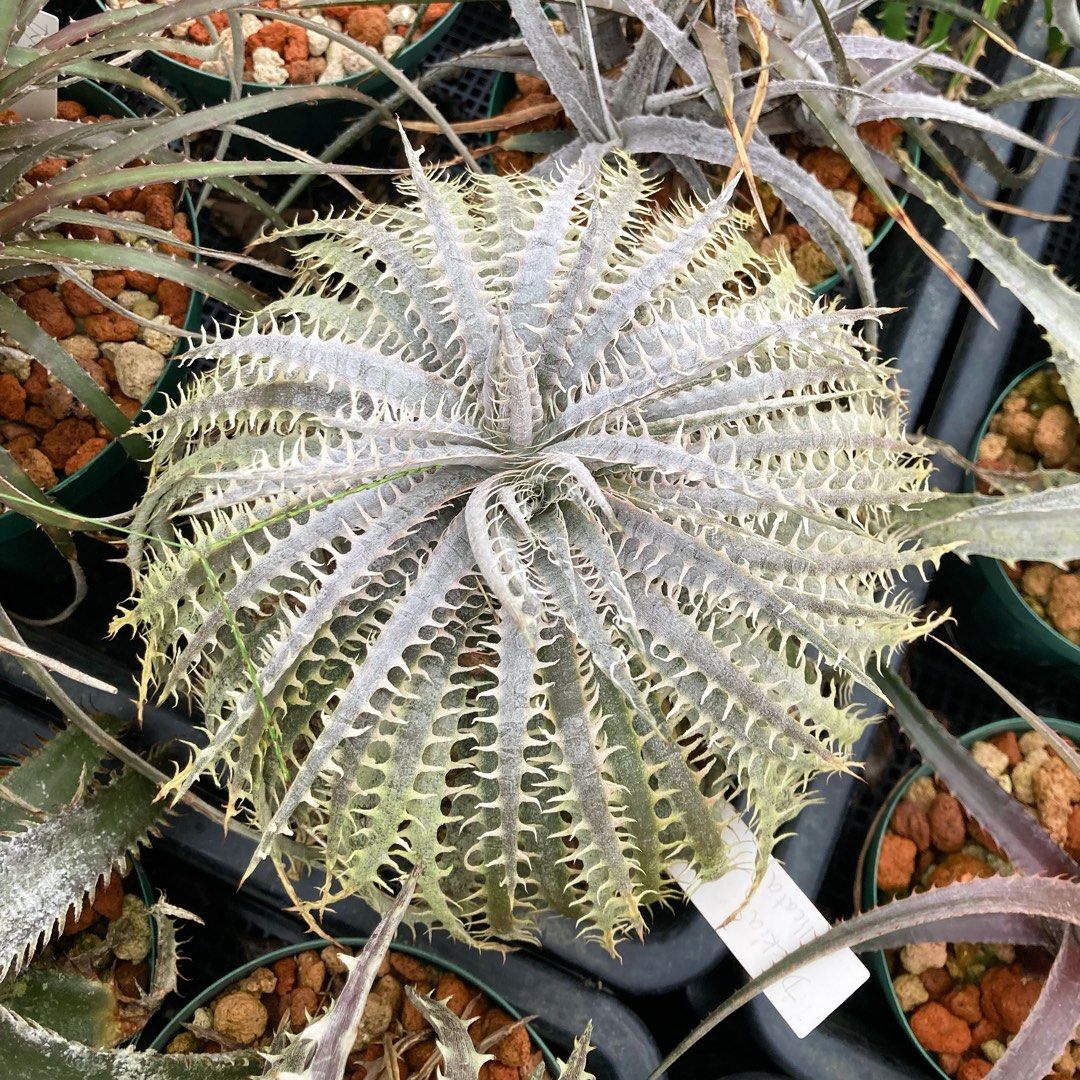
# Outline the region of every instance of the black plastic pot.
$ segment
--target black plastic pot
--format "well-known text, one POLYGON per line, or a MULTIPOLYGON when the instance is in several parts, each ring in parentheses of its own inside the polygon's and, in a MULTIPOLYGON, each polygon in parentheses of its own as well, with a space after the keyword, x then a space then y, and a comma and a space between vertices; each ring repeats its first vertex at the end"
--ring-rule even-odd
MULTIPOLYGON (((0 513, 0 570, 13 574, 53 572, 67 580, 68 571, 48 540, 32 521, 13 511, 0 513)), ((68 510, 88 516, 97 516, 101 513, 98 504, 101 492, 112 483, 127 461, 124 447, 114 440, 81 469, 57 483, 48 494, 68 510)), ((128 117, 135 114, 123 102, 95 83, 83 81, 64 88, 62 96, 83 105, 96 113, 128 117)), ((169 361, 165 367, 139 415, 144 419, 181 380, 182 371, 178 363, 169 361)), ((193 291, 183 326, 184 330, 195 331, 201 326, 203 295, 193 291)), ((180 201, 190 221, 195 245, 199 243, 198 225, 190 196, 186 192, 180 201)))

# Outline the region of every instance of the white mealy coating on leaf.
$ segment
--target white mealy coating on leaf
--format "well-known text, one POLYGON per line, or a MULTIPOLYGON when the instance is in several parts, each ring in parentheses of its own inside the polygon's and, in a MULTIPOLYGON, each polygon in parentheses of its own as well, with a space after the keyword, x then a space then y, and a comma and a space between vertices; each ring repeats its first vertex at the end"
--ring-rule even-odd
POLYGON ((218 768, 264 832, 263 855, 289 834, 316 848, 337 890, 376 900, 378 875, 421 862, 417 899, 422 915, 471 940, 532 938, 538 912, 555 906, 607 944, 641 921, 641 906, 671 892, 662 867, 681 858, 712 878, 728 866, 721 829, 726 797, 744 792, 763 858, 815 775, 843 768, 862 724, 842 696, 885 653, 923 632, 911 604, 891 588, 902 568, 934 557, 891 535, 893 512, 929 500, 927 459, 904 438, 904 413, 887 365, 870 356, 850 326, 861 316, 812 300, 789 265, 761 260, 738 232, 744 221, 732 209, 682 206, 653 216, 648 185, 627 160, 545 181, 487 176, 454 181, 423 176, 414 157, 406 207, 374 207, 293 230, 305 239, 295 290, 225 341, 207 340, 192 351, 219 364, 146 431, 157 443, 154 479, 132 526, 136 597, 124 619, 145 637, 147 685, 200 696, 210 740, 175 786, 218 768))

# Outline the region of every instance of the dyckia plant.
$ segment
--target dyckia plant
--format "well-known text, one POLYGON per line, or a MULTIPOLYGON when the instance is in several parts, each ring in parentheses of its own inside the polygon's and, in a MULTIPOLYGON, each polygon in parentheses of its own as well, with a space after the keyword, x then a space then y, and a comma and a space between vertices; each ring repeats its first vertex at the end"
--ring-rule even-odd
POLYGON ((144 432, 157 444, 151 487, 132 524, 129 554, 137 595, 120 622, 145 638, 144 685, 199 698, 206 718, 206 742, 171 787, 182 793, 203 772, 223 773, 232 806, 246 805, 264 836, 255 857, 278 856, 290 833, 327 873, 326 902, 347 891, 378 899, 378 877, 418 863, 421 913, 465 938, 529 939, 543 908, 562 910, 607 944, 642 921, 642 906, 670 892, 664 865, 680 858, 708 879, 725 871, 727 799, 742 796, 764 861, 779 829, 799 810, 812 777, 844 768, 863 723, 843 702, 851 682, 867 682, 881 657, 926 629, 892 585, 899 571, 956 547, 973 551, 978 530, 1009 550, 996 524, 1009 514, 1042 553, 1076 548, 1076 487, 986 500, 972 526, 964 502, 937 509, 924 450, 904 438, 904 412, 887 366, 875 360, 850 325, 875 313, 814 302, 789 265, 761 261, 738 231, 744 220, 721 200, 654 215, 647 180, 627 158, 573 167, 551 181, 522 178, 431 179, 410 150, 409 202, 307 225, 297 288, 234 334, 194 349, 218 365, 144 432), (941 545, 919 545, 916 534, 929 517, 941 545), (1042 513, 1047 500, 1061 500, 1072 519, 1042 513))
MULTIPOLYGON (((618 7, 641 25, 635 41, 624 30, 625 17, 610 10, 611 2, 552 4, 566 24, 566 33, 557 33, 543 7, 530 0, 510 0, 522 38, 482 48, 460 60, 475 66, 542 76, 563 107, 574 130, 520 135, 521 147, 552 151, 536 170, 540 175, 575 160, 588 144, 614 145, 681 173, 700 198, 711 195, 710 171, 740 167, 767 183, 837 268, 850 265, 862 296, 872 304, 875 291, 870 264, 851 220, 818 179, 784 153, 776 138, 796 134, 814 145, 833 147, 846 156, 874 195, 938 266, 962 289, 967 287, 908 220, 892 185, 921 191, 880 148, 862 141, 860 125, 885 120, 901 121, 935 161, 944 161, 944 149, 952 144, 1008 182, 1015 180, 987 143, 986 136, 997 136, 1032 151, 1047 152, 1036 139, 994 117, 992 110, 1008 100, 1077 95, 1080 79, 1031 59, 1032 78, 966 101, 952 99, 937 82, 961 77, 982 88, 989 83, 980 73, 945 53, 876 35, 859 15, 871 1, 803 0, 691 3, 686 0, 624 0, 618 7)), ((986 24, 999 41, 1006 35, 986 24)))

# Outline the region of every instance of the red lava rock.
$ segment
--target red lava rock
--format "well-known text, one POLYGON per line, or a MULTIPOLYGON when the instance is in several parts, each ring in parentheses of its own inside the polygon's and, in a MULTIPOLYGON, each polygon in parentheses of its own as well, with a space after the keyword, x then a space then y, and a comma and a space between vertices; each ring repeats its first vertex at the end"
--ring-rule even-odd
POLYGON ((102 293, 111 299, 115 299, 126 286, 125 273, 118 271, 102 271, 95 274, 94 279, 94 286, 102 293))
POLYGON ((130 209, 137 194, 138 189, 134 187, 125 187, 107 193, 105 197, 110 209, 122 211, 130 209))
POLYGON ((72 936, 83 932, 96 921, 98 915, 89 903, 86 903, 77 917, 73 906, 69 907, 66 920, 63 929, 63 936, 72 936))
POLYGON ((520 1069, 506 1065, 498 1061, 489 1061, 482 1066, 478 1074, 478 1080, 519 1080, 520 1074, 520 1069))
POLYGON ((410 999, 406 998, 402 1007, 401 1021, 405 1031, 412 1033, 422 1032, 430 1028, 428 1022, 416 1007, 410 999))
POLYGON ((999 1025, 984 1017, 972 1029, 972 1038, 973 1044, 981 1046, 985 1042, 994 1039, 999 1039, 1002 1035, 1002 1031, 999 1025))
MULTIPOLYGON (((315 83, 326 67, 326 60, 322 57, 312 57, 310 58, 286 62, 286 67, 290 83, 297 85, 305 85, 315 83)), ((181 254, 183 249, 176 249, 176 254, 181 254)))
POLYGON ((70 100, 61 100, 57 102, 57 109, 56 114, 59 119, 70 121, 79 121, 87 115, 87 111, 86 107, 77 102, 70 100))
POLYGON ((967 824, 968 833, 975 842, 986 848, 989 853, 1000 856, 1005 856, 1003 851, 988 831, 983 828, 975 819, 969 817, 967 824))
POLYGON ((41 432, 47 431, 54 427, 56 423, 56 418, 52 416, 41 407, 36 405, 27 408, 24 418, 25 423, 41 432))
POLYGON ((931 837, 935 847, 946 853, 958 852, 963 846, 966 838, 966 828, 964 814, 959 802, 950 794, 942 793, 936 796, 930 807, 928 814, 931 837))
POLYGON ((315 1014, 317 1007, 317 997, 315 991, 305 987, 300 987, 293 991, 290 998, 290 1027, 293 1033, 301 1032, 307 1021, 307 1017, 315 1014))
POLYGON ((941 887, 979 877, 994 876, 994 870, 984 861, 966 853, 959 852, 948 856, 934 869, 929 883, 934 887, 941 887))
POLYGON ((309 56, 309 45, 307 31, 302 27, 290 25, 282 52, 282 56, 287 65, 294 62, 307 60, 309 56))
POLYGON ((428 4, 426 10, 424 10, 420 17, 421 25, 421 30, 425 31, 445 16, 449 11, 452 5, 450 2, 434 2, 428 4))
POLYGON ((35 404, 39 404, 42 396, 49 386, 49 379, 47 370, 36 360, 32 360, 30 377, 23 384, 28 400, 35 404))
POLYGON ((158 195, 147 201, 142 208, 147 226, 167 231, 172 229, 175 212, 175 204, 170 197, 163 195, 158 195))
POLYGON ((58 295, 49 289, 43 288, 24 294, 18 301, 19 306, 28 314, 51 336, 57 339, 67 338, 75 332, 75 323, 58 295))
POLYGON ((111 395, 113 400, 122 413, 130 420, 134 419, 142 408, 141 402, 123 395, 120 391, 116 391, 111 395))
POLYGON ((988 741, 1008 757, 1010 767, 1017 765, 1023 758, 1015 732, 1009 731, 996 736, 988 741))
POLYGON ((279 996, 283 996, 293 990, 296 984, 297 976, 297 965, 294 958, 288 957, 277 961, 272 965, 272 969, 278 981, 276 991, 279 996))
POLYGON ((1080 859, 1080 804, 1076 804, 1071 809, 1067 825, 1067 833, 1065 845, 1068 854, 1075 859, 1080 859))
POLYGON ((843 155, 829 148, 817 147, 800 156, 800 163, 803 168, 814 175, 823 186, 830 190, 838 189, 852 172, 852 165, 843 155))
POLYGON ((17 279, 15 284, 25 292, 31 292, 43 288, 51 288, 57 284, 59 278, 58 274, 52 273, 49 274, 33 276, 17 279))
POLYGON ((980 987, 982 1012, 987 1019, 1003 1028, 1008 1033, 1017 1034, 1038 997, 1042 987, 1042 981, 1036 978, 1025 978, 1018 964, 1007 966, 1003 965, 992 968, 983 977, 980 987))
POLYGON ((913 841, 920 852, 928 851, 930 844, 930 826, 927 813, 909 800, 903 800, 898 803, 888 827, 895 833, 913 841))
POLYGON ((528 1033, 522 1025, 514 1028, 495 1045, 492 1052, 501 1063, 518 1068, 528 1063, 532 1048, 528 1033))
POLYGON ((877 887, 887 892, 898 892, 909 888, 915 869, 916 845, 910 839, 887 833, 883 838, 877 869, 877 887))
POLYGON ((62 467, 71 456, 88 440, 95 437, 93 425, 86 421, 72 418, 60 421, 42 437, 40 445, 41 450, 55 467, 62 467))
POLYGON ((108 445, 108 439, 101 437, 93 437, 82 444, 67 460, 64 464, 65 475, 69 476, 80 470, 108 445))
POLYGON ((279 54, 283 52, 291 27, 290 23, 275 19, 263 23, 262 27, 258 31, 247 38, 245 42, 245 49, 250 55, 256 48, 265 47, 279 54))
POLYGON ((980 992, 977 986, 970 984, 959 988, 950 993, 943 999, 942 1003, 950 1012, 970 1025, 975 1025, 983 1018, 980 1003, 980 992))
POLYGON ((869 121, 858 125, 856 129, 861 139, 883 154, 891 154, 902 132, 902 125, 896 120, 890 118, 878 121, 869 121))
POLYGON ((956 1073, 957 1080, 981 1080, 988 1075, 992 1067, 989 1061, 983 1058, 971 1058, 962 1062, 956 1073))
POLYGON ((951 989, 953 985, 953 980, 946 968, 931 968, 921 973, 919 977, 932 1000, 938 1000, 944 997, 951 989))
POLYGON ((105 310, 103 306, 95 297, 74 281, 66 280, 60 284, 60 293, 63 301, 70 313, 77 318, 101 313, 105 310))
POLYGON ((458 977, 450 973, 444 973, 440 979, 435 990, 435 998, 447 1005, 451 1012, 460 1017, 469 1003, 475 995, 474 991, 458 977))
POLYGON ((390 31, 386 10, 376 7, 366 7, 360 6, 350 14, 345 24, 345 31, 350 37, 375 49, 381 49, 382 40, 390 31))
POLYGON ((68 166, 65 159, 57 157, 46 157, 36 164, 24 174, 24 179, 28 182, 35 185, 51 180, 68 166))
POLYGON ((134 340, 138 336, 139 326, 132 320, 115 312, 107 312, 103 314, 87 316, 84 320, 84 327, 87 334, 97 342, 122 342, 134 340))
POLYGON ((26 391, 15 376, 9 373, 2 373, 0 377, 0 417, 9 420, 18 421, 24 418, 26 410, 26 391))
POLYGON ((110 920, 118 919, 122 913, 122 904, 124 896, 123 881, 119 874, 114 873, 104 885, 99 878, 99 885, 93 901, 93 909, 99 914, 110 920))
POLYGON ((937 1053, 963 1054, 971 1046, 971 1033, 967 1024, 953 1014, 941 1004, 936 1002, 930 1002, 923 1005, 913 1013, 910 1019, 911 1028, 920 1044, 928 1050, 937 1053))
POLYGON ((155 292, 161 279, 156 276, 142 271, 129 269, 124 271, 126 283, 131 289, 139 291, 151 297, 155 292))
POLYGON ((158 286, 156 297, 161 314, 169 316, 175 326, 181 326, 186 316, 191 294, 190 288, 184 285, 163 279, 158 286))
POLYGON ((6 450, 13 456, 19 452, 31 449, 36 449, 38 441, 38 437, 32 433, 28 433, 9 440, 3 444, 6 450))

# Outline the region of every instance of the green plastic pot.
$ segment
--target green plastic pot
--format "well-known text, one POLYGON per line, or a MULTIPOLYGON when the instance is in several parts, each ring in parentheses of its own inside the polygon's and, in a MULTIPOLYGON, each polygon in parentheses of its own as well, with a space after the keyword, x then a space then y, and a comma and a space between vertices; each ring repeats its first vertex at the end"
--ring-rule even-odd
MULTIPOLYGON (((13 573, 26 573, 29 567, 66 578, 68 574, 63 562, 44 535, 31 520, 13 511, 0 514, 0 569, 13 573)), ((114 441, 77 472, 56 484, 48 494, 67 510, 87 516, 98 516, 98 507, 103 491, 113 482, 127 461, 125 450, 118 442, 114 441)), ((121 116, 136 115, 126 105, 98 84, 85 81, 64 88, 62 97, 78 102, 94 113, 121 116)), ((161 405, 166 395, 179 385, 183 371, 177 362, 168 362, 137 419, 142 419, 161 405)), ((187 331, 199 330, 202 317, 203 295, 193 290, 183 327, 187 331)), ((189 195, 184 193, 181 204, 189 219, 195 245, 199 243, 199 233, 193 204, 189 195)))
MULTIPOLYGON (((980 641, 995 652, 1004 653, 1022 663, 1045 667, 1076 669, 1080 664, 1080 647, 1061 634, 1027 605, 1016 586, 1007 576, 1001 563, 995 559, 977 556, 970 560, 969 587, 965 589, 965 624, 979 628, 980 641)), ((1000 409, 1006 397, 1028 376, 1050 365, 1042 361, 1028 368, 1007 386, 991 407, 976 435, 969 452, 972 461, 977 458, 979 446, 993 417, 1000 409)), ((974 490, 974 477, 968 477, 967 490, 974 490)))
MULTIPOLYGON (((516 87, 513 75, 504 72, 498 75, 493 84, 488 111, 488 119, 497 116, 516 93, 516 87)), ((896 221, 890 216, 880 225, 871 242, 866 249, 867 254, 872 253, 886 237, 894 225, 896 221)), ((835 273, 811 288, 814 296, 822 296, 834 289, 841 282, 841 274, 835 273)), ((921 149, 917 143, 910 142, 907 147, 909 155, 914 165, 918 166, 921 156, 921 149)), ((902 208, 906 204, 910 195, 906 190, 900 193, 899 203, 902 208)))
MULTIPOLYGON (((230 987, 260 967, 272 966, 278 960, 294 956, 302 952, 326 947, 326 942, 321 940, 287 946, 251 961, 218 980, 183 1007, 149 1045, 149 1049, 163 1051, 170 1041, 184 1029, 183 1025, 189 1022, 197 1009, 205 1006, 230 987)), ((457 976, 475 989, 482 992, 490 1001, 516 1020, 523 1015, 507 1002, 502 996, 464 969, 444 959, 419 948, 403 944, 393 944, 392 950, 415 958, 427 964, 457 976)), ((540 1051, 551 1074, 556 1076, 558 1071, 555 1057, 530 1024, 526 1026, 534 1045, 540 1051)), ((363 937, 346 937, 338 939, 340 943, 355 950, 362 948, 368 941, 363 937)))
MULTIPOLYGON (((350 124, 364 114, 364 106, 356 102, 325 100, 309 104, 299 104, 273 110, 241 121, 244 126, 297 148, 319 153, 350 124)), ((227 77, 202 71, 157 52, 147 52, 147 57, 168 83, 196 106, 211 106, 230 100, 231 84, 227 77)), ((462 4, 456 3, 440 20, 391 58, 393 65, 410 76, 431 51, 447 34, 461 14, 462 4)), ((394 84, 383 74, 360 73, 327 85, 354 89, 374 98, 380 98, 394 89, 394 84)), ((234 140, 247 158, 257 158, 284 156, 252 140, 234 140)), ((246 82, 242 84, 244 95, 271 93, 278 87, 246 82)), ((111 10, 105 0, 97 0, 102 9, 111 10)))
MULTIPOLYGON (((877 870, 882 842, 895 808, 916 779, 934 775, 931 766, 924 765, 910 771, 897 785, 875 819, 860 858, 856 884, 856 909, 867 910, 878 905, 877 870)), ((886 956, 882 950, 863 956, 882 987, 892 1012, 922 1056, 937 1075, 949 1080, 948 1076, 915 1037, 907 1017, 900 1005, 894 990, 886 956)), ((975 741, 986 740, 1010 731, 1023 733, 1032 729, 1023 719, 1007 718, 980 727, 960 737, 960 742, 969 748, 975 741)), ((1046 721, 1053 729, 1080 744, 1080 724, 1046 717, 1046 721)))

